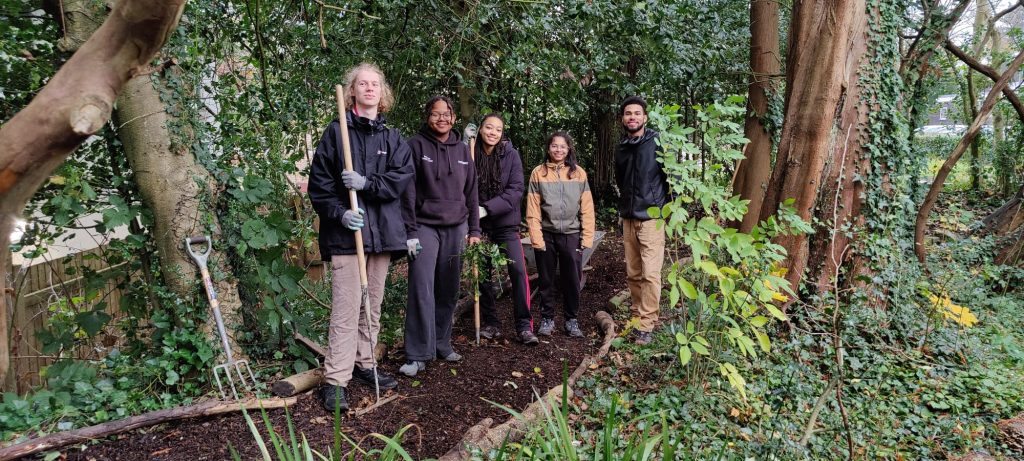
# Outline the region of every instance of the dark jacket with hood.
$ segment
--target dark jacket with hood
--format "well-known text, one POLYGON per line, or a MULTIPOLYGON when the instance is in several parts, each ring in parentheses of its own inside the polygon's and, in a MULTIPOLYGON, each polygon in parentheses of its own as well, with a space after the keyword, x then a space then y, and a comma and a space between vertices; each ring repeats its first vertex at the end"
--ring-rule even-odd
MULTIPOLYGON (((525 189, 523 168, 519 151, 512 145, 511 141, 506 139, 499 142, 491 154, 498 156, 499 168, 497 193, 492 196, 486 192, 487 188, 481 181, 478 185, 480 204, 487 212, 487 216, 480 219, 480 226, 487 231, 505 227, 517 226, 522 222, 521 205, 525 189)), ((482 147, 476 155, 476 166, 479 178, 483 176, 480 172, 484 154, 482 147)))
MULTIPOLYGON (((367 179, 366 188, 357 192, 358 206, 366 212, 362 233, 364 252, 379 253, 406 250, 406 233, 403 225, 400 198, 413 178, 413 167, 408 144, 404 142, 397 129, 386 127, 383 115, 374 120, 355 116, 349 110, 347 117, 353 169, 367 179)), ((334 119, 324 133, 311 162, 308 192, 314 208, 320 218, 319 242, 322 260, 329 261, 332 255, 356 254, 354 232, 341 225, 342 215, 350 208, 349 191, 344 185, 341 174, 345 168, 339 123, 334 119)))
POLYGON ((620 194, 618 209, 619 216, 625 219, 649 220, 648 208, 655 206, 661 207, 670 200, 670 192, 666 174, 657 159, 660 148, 657 144, 657 132, 649 128, 645 128, 645 133, 639 137, 624 139, 617 147, 615 155, 615 175, 620 194))
POLYGON ((402 198, 402 209, 405 228, 409 239, 418 238, 418 229, 420 224, 442 227, 458 225, 468 221, 469 236, 480 237, 480 232, 476 170, 467 145, 461 142, 455 130, 451 131, 446 141, 440 142, 425 124, 418 134, 408 140, 415 172, 413 182, 406 190, 402 198))

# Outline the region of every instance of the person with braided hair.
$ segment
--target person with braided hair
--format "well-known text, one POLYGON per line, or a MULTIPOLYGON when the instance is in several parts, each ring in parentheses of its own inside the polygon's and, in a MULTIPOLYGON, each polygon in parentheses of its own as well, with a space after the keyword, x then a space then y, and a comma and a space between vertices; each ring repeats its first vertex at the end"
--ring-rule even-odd
MULTIPOLYGON (((525 258, 519 232, 521 217, 521 202, 525 190, 523 169, 520 154, 505 134, 505 123, 501 116, 493 113, 485 116, 482 120, 474 153, 478 185, 480 225, 484 235, 492 242, 499 246, 508 259, 507 267, 512 287, 514 326, 517 339, 526 345, 535 345, 540 342, 534 333, 531 310, 530 291, 525 258)), ((495 307, 496 288, 492 280, 493 268, 489 260, 485 260, 482 274, 480 307, 484 325, 479 333, 486 339, 495 339, 502 335, 500 322, 495 307)))

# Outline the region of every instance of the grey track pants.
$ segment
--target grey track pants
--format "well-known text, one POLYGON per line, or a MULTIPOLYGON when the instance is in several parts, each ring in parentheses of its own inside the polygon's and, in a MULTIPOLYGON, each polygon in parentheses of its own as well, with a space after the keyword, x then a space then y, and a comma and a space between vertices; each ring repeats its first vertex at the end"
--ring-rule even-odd
POLYGON ((454 310, 456 306, 461 274, 461 254, 464 249, 468 226, 464 223, 456 226, 438 227, 420 224, 417 234, 423 249, 418 256, 409 266, 409 294, 405 322, 405 352, 408 360, 429 361, 439 356, 443 357, 455 352, 450 344, 454 310))

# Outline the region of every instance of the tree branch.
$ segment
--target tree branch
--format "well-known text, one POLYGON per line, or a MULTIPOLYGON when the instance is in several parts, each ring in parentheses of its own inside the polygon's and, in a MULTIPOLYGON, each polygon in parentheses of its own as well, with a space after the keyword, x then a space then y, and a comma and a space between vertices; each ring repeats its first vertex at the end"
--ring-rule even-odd
POLYGON ((1024 60, 1024 51, 1022 51, 1014 59, 993 86, 974 120, 958 144, 940 169, 931 185, 917 216, 915 226, 915 252, 920 263, 924 264, 926 255, 924 243, 924 235, 928 217, 947 178, 953 167, 979 132, 983 123, 994 107, 1003 88, 1005 88, 1024 60))
MULTIPOLYGON (((151 60, 174 30, 187 0, 124 0, 118 2, 107 20, 71 58, 29 104, 0 128, 0 245, 6 249, 15 218, 22 213, 27 202, 45 179, 78 145, 101 128, 109 120, 115 100, 127 81, 151 60)), ((0 376, 5 375, 9 366, 6 316, 7 304, 0 298, 0 376)), ((4 279, 9 253, 0 251, 0 282, 4 279)))
MULTIPOLYGON (((946 49, 960 60, 976 71, 990 78, 994 82, 998 81, 1000 76, 997 70, 990 67, 979 62, 947 39, 944 45, 946 49)), ((1018 115, 1019 119, 1024 123, 1024 105, 1019 98, 1013 89, 1007 86, 1002 89, 1002 93, 1013 106, 1018 115)))

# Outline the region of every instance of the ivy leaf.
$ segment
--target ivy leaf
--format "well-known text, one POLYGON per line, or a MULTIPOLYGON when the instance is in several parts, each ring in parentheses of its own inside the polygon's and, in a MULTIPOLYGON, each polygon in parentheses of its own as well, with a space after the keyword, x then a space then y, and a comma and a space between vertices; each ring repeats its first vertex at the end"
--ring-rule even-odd
POLYGON ((76 314, 75 321, 86 333, 90 337, 95 336, 112 317, 101 310, 97 309, 90 311, 76 314))

